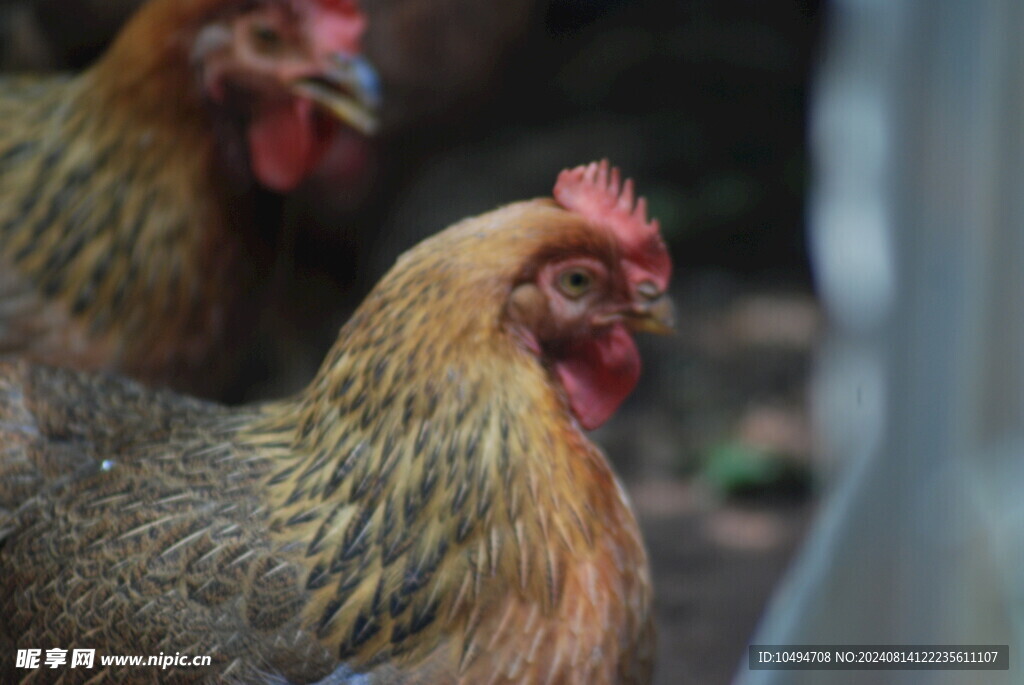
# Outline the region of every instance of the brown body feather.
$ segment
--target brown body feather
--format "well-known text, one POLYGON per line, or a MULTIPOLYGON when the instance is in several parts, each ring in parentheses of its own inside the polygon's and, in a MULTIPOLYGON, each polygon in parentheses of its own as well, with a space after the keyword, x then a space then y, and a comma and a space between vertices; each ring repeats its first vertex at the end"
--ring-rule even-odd
POLYGON ((10 81, 0 81, 0 113, 10 137, 0 134, 0 301, 0 349, 49 363, 88 369, 117 369, 148 382, 206 389, 194 384, 210 349, 224 340, 227 312, 235 312, 240 291, 254 278, 238 265, 243 252, 257 249, 246 223, 251 198, 238 194, 239 214, 228 214, 230 196, 215 166, 212 136, 196 118, 194 128, 184 125, 196 103, 178 103, 177 117, 149 118, 145 102, 117 92, 103 95, 99 71, 74 79, 47 79, 13 88, 10 81))
MULTIPOLYGON (((307 683, 333 674, 341 683, 644 683, 649 681, 653 643, 647 563, 637 524, 604 456, 582 433, 552 372, 507 329, 504 308, 511 289, 543 255, 585 253, 615 263, 615 241, 547 200, 516 204, 454 227, 408 252, 356 312, 310 387, 294 399, 233 410, 140 388, 132 383, 16 364, 0 367, 0 493, 1 569, 3 682, 50 675, 13 669, 14 649, 52 646, 94 648, 100 653, 211 654, 214 667, 175 670, 177 680, 254 682, 270 676, 307 683), (345 679, 355 671, 369 680, 345 679)), ((143 669, 113 668, 102 674, 105 682, 154 676, 143 669)), ((95 677, 98 671, 65 671, 65 678, 95 677)))

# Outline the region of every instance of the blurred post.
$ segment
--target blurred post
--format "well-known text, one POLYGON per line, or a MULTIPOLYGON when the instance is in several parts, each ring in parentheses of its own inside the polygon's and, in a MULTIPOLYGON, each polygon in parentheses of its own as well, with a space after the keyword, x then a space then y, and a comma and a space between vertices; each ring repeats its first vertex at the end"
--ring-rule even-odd
POLYGON ((742 663, 737 682, 747 685, 822 683, 1018 683, 1022 682, 1024 598, 1024 266, 1024 40, 1024 4, 1017 0, 841 0, 831 6, 831 31, 814 104, 815 190, 809 211, 817 279, 831 318, 833 336, 820 358, 815 391, 816 423, 831 462, 825 503, 814 531, 751 643, 756 644, 1009 644, 1011 671, 751 671, 742 663))

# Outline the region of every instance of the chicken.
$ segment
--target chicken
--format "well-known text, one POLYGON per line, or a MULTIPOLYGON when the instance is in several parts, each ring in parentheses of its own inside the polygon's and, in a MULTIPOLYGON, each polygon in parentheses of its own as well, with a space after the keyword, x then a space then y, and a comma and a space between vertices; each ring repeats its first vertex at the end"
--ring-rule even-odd
POLYGON ((151 0, 135 15, 106 54, 93 67, 76 77, 0 78, 0 330, 0 352, 24 354, 37 361, 93 370, 115 370, 149 383, 208 392, 248 330, 258 309, 260 286, 268 280, 281 194, 294 188, 311 173, 329 144, 349 151, 354 172, 365 158, 364 134, 375 126, 370 108, 376 99, 373 71, 357 52, 366 21, 352 0, 151 0))
POLYGON ((467 683, 646 683, 650 676, 653 647, 650 583, 644 546, 625 494, 601 452, 582 432, 607 420, 639 378, 639 356, 630 332, 666 330, 672 316, 666 292, 671 264, 657 227, 616 172, 597 164, 562 173, 554 198, 521 202, 459 223, 407 252, 357 309, 307 389, 287 400, 229 408, 114 378, 9 361, 0 368, 0 494, 0 681, 11 682, 57 674, 16 668, 16 648, 97 649, 96 669, 63 669, 64 683, 94 678, 107 683, 154 676, 152 669, 100 666, 100 656, 114 654, 212 656, 212 666, 172 668, 159 674, 183 682, 467 683))

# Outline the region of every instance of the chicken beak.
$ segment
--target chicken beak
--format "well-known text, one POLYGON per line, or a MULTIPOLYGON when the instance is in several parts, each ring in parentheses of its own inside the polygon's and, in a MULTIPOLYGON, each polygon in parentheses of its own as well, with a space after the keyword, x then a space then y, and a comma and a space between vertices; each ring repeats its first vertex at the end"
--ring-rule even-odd
POLYGON ((659 290, 653 282, 645 281, 636 288, 634 299, 629 305, 596 315, 590 322, 595 326, 605 326, 623 323, 633 332, 643 332, 661 335, 668 335, 674 333, 675 318, 673 302, 665 292, 659 290))
POLYGON ((328 67, 313 77, 304 77, 293 82, 291 88, 296 94, 308 98, 363 135, 373 135, 379 127, 375 111, 380 105, 380 90, 379 79, 372 65, 361 56, 353 55, 333 54, 328 61, 328 67))
POLYGON ((666 335, 674 333, 675 318, 674 309, 674 304, 667 294, 662 294, 655 299, 635 304, 628 314, 625 320, 628 327, 635 332, 643 332, 661 335, 666 335))

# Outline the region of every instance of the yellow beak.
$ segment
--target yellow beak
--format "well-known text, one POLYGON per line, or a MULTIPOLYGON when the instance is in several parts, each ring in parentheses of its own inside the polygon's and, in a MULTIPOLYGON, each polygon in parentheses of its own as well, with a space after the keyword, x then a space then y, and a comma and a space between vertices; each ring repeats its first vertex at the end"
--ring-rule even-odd
POLYGON ((360 56, 342 55, 331 56, 329 68, 314 77, 305 77, 292 83, 292 90, 297 94, 308 98, 363 135, 372 135, 377 131, 378 123, 376 112, 380 102, 379 78, 370 63, 360 56))
POLYGON ((632 331, 665 335, 673 333, 675 322, 674 304, 667 294, 663 294, 653 300, 640 304, 636 304, 626 317, 626 324, 632 331))

